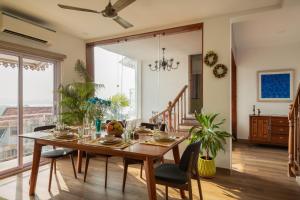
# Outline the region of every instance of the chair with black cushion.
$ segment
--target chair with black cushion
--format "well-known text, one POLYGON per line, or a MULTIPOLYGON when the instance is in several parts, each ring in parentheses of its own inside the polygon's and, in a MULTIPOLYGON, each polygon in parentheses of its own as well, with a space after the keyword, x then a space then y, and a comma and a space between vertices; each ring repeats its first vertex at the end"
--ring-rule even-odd
POLYGON ((200 200, 203 200, 202 190, 201 187, 198 170, 197 168, 197 164, 201 142, 197 142, 189 145, 184 152, 182 156, 179 164, 162 164, 158 166, 155 170, 155 180, 156 184, 164 185, 166 193, 166 199, 168 199, 168 187, 171 187, 179 189, 188 190, 189 192, 189 199, 191 200, 193 199, 192 194, 192 186, 191 179, 194 172, 197 180, 200 200))
MULTIPOLYGON (((41 153, 41 157, 46 158, 51 160, 50 174, 48 188, 49 193, 51 189, 52 176, 53 172, 53 168, 54 168, 54 172, 56 175, 56 160, 63 157, 70 156, 71 162, 72 160, 72 164, 74 175, 74 176, 77 180, 77 175, 76 173, 73 155, 73 149, 65 148, 55 148, 55 146, 53 150, 46 151, 41 153)), ((34 129, 34 133, 35 132, 52 129, 56 127, 55 125, 46 125, 48 126, 43 126, 37 127, 34 129)))
MULTIPOLYGON (((124 166, 123 181, 122 192, 126 191, 125 190, 125 187, 127 175, 128 167, 129 165, 140 164, 140 178, 142 178, 143 170, 143 162, 144 161, 130 158, 124 158, 123 163, 124 161, 124 166)), ((145 123, 141 123, 140 126, 144 126, 149 129, 154 130, 156 128, 158 128, 158 126, 157 124, 145 123)), ((162 124, 160 127, 160 131, 165 131, 165 124, 162 124)), ((158 160, 162 162, 163 162, 163 158, 162 158, 158 160)))
POLYGON ((145 128, 153 130, 158 128, 158 125, 156 124, 142 122, 140 125, 140 126, 144 126, 145 128))
MULTIPOLYGON (((90 159, 93 157, 100 156, 105 157, 105 188, 107 188, 107 178, 108 172, 107 174, 108 170, 108 159, 113 156, 110 155, 100 154, 86 153, 86 158, 85 169, 84 178, 84 182, 86 182, 87 175, 90 159)), ((122 125, 124 129, 126 125, 126 121, 124 120, 122 121, 117 121, 120 122, 122 125)), ((106 124, 107 124, 113 120, 106 120, 106 124)))

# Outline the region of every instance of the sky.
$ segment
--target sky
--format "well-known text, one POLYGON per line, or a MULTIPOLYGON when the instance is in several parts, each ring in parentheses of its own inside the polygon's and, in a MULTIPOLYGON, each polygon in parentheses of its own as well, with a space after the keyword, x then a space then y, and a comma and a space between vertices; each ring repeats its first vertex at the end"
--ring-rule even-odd
MULTIPOLYGON (((27 69, 27 70, 23 69, 23 106, 37 106, 52 105, 53 99, 53 83, 54 75, 53 69, 54 67, 52 63, 45 71, 40 71, 27 69)), ((18 68, 5 67, 0 63, 0 106, 16 106, 18 102, 18 68)), ((3 54, 0 54, 0 58, 7 58, 7 56, 3 54)), ((29 62, 32 60, 24 59, 24 62, 29 62)), ((9 57, 12 58, 17 59, 17 57, 9 57)))

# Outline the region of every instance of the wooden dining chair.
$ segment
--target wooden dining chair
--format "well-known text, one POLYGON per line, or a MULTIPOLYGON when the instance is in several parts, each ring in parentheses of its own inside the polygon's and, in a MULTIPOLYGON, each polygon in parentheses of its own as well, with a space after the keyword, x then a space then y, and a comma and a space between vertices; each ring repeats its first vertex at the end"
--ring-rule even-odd
MULTIPOLYGON (((84 174, 84 182, 86 182, 88 170, 90 159, 97 156, 100 156, 105 158, 105 188, 107 188, 107 184, 108 170, 108 159, 113 156, 109 155, 99 154, 87 153, 86 153, 85 171, 84 174)), ((123 121, 119 121, 122 125, 124 129, 126 126, 126 121, 124 120, 123 121)), ((106 124, 107 124, 113 120, 106 120, 106 124)))
MULTIPOLYGON (((51 189, 52 176, 53 172, 53 168, 54 168, 54 172, 56 175, 56 160, 63 157, 70 156, 71 162, 72 160, 72 165, 75 179, 77 179, 77 176, 74 162, 73 153, 73 149, 65 148, 55 148, 55 147, 51 150, 42 152, 41 155, 41 157, 46 158, 51 160, 50 173, 48 188, 49 193, 51 189)), ((52 129, 56 127, 55 125, 49 125, 45 126, 42 126, 34 128, 34 132, 35 132, 52 129)))
POLYGON ((168 187, 171 187, 179 189, 188 190, 189 194, 189 200, 193 200, 192 187, 192 182, 191 180, 194 172, 196 177, 198 186, 200 200, 203 200, 203 198, 199 174, 198 171, 197 164, 201 142, 197 142, 189 145, 184 152, 181 158, 179 165, 175 164, 162 164, 158 166, 155 170, 155 180, 156 184, 164 185, 166 194, 166 200, 168 200, 168 187))
MULTIPOLYGON (((140 178, 142 178, 143 170, 143 162, 144 161, 135 159, 129 158, 124 158, 123 161, 124 166, 123 179, 122 192, 126 191, 125 190, 125 186, 127 177, 128 167, 130 165, 140 164, 140 178)), ((144 126, 149 129, 153 130, 159 126, 157 124, 145 123, 141 123, 140 126, 144 126)), ((160 131, 165 131, 166 126, 163 123, 160 127, 160 131)), ((163 162, 163 158, 156 160, 156 162, 158 161, 163 162)))

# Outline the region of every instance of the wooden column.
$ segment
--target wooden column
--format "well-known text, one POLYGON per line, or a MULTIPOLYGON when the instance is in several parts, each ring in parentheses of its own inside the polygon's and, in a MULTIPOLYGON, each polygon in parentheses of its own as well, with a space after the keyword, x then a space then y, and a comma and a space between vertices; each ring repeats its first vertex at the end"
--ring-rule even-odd
POLYGON ((89 74, 91 79, 94 80, 94 46, 92 46, 86 45, 86 66, 88 73, 89 74))
POLYGON ((172 103, 173 102, 169 101, 168 106, 168 130, 171 131, 172 131, 172 103))
POLYGON ((293 105, 291 104, 289 108, 290 109, 289 120, 289 136, 288 153, 288 175, 291 177, 295 175, 293 173, 292 170, 294 159, 294 154, 293 156, 294 148, 294 118, 293 120, 294 114, 292 113, 292 109, 293 105))

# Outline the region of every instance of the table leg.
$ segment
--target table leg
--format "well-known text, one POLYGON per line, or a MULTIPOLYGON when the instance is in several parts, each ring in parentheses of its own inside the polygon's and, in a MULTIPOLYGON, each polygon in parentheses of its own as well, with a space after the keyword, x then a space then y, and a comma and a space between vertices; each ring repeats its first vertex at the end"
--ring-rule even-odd
POLYGON ((144 166, 146 175, 146 179, 148 192, 148 199, 151 200, 155 200, 157 199, 156 194, 156 186, 154 174, 153 164, 153 159, 151 158, 147 158, 144 162, 144 166))
POLYGON ((77 165, 77 169, 78 173, 81 173, 82 169, 82 161, 83 151, 79 150, 78 150, 77 165))
MULTIPOLYGON (((173 152, 174 160, 176 164, 179 164, 180 160, 180 156, 179 149, 178 145, 177 145, 173 147, 173 152)), ((180 189, 180 194, 182 199, 185 199, 185 193, 183 189, 180 189)))
POLYGON ((35 191, 37 180, 39 168, 41 153, 42 145, 37 143, 37 141, 35 141, 34 146, 33 159, 32 164, 32 168, 31 172, 30 181, 29 195, 32 196, 35 194, 35 191))

